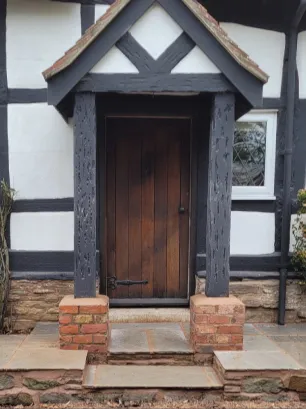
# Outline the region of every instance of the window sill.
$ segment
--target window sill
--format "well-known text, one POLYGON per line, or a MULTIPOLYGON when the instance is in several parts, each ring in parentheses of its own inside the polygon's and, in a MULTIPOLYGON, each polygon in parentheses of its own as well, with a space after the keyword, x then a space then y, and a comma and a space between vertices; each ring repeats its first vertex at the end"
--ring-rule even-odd
POLYGON ((254 201, 272 201, 276 200, 276 197, 272 195, 271 196, 263 195, 233 195, 232 197, 232 201, 254 201))

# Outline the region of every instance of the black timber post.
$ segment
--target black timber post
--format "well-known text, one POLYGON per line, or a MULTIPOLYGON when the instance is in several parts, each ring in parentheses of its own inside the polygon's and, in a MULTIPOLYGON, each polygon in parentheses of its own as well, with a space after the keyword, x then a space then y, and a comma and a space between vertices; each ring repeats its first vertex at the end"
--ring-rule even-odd
POLYGON ((96 251, 97 231, 96 227, 97 211, 96 188, 96 136, 97 132, 96 117, 96 103, 95 94, 91 93, 76 93, 74 111, 74 188, 75 192, 74 203, 75 232, 74 233, 74 294, 76 298, 96 297, 96 251))
POLYGON ((213 98, 210 131, 209 158, 208 181, 207 210, 206 268, 207 274, 205 293, 207 297, 225 297, 229 295, 230 259, 230 243, 232 176, 233 145, 235 117, 235 94, 225 93, 223 94, 215 94, 213 98))

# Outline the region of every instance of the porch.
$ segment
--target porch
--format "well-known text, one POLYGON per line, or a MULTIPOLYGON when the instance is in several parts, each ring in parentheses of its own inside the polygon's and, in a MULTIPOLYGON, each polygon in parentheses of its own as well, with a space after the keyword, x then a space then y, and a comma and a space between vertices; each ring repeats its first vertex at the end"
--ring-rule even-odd
MULTIPOLYGON (((193 399, 209 402, 237 399, 258 400, 269 402, 296 401, 305 399, 306 387, 306 324, 280 326, 264 324, 246 324, 244 328, 244 350, 239 352, 215 352, 212 366, 194 366, 192 362, 186 363, 174 359, 178 352, 188 353, 184 348, 188 347, 188 337, 184 338, 185 332, 180 324, 112 324, 110 349, 118 344, 118 331, 129 331, 135 334, 128 338, 134 342, 132 349, 121 343, 121 352, 129 354, 131 361, 129 366, 119 362, 114 366, 109 362, 102 365, 88 363, 87 351, 64 351, 59 349, 58 325, 54 323, 38 323, 30 335, 4 335, 0 337, 1 354, 0 367, 0 402, 2 406, 21 404, 25 405, 38 404, 91 404, 113 402, 122 402, 122 404, 163 403, 170 399, 188 401, 193 399), (150 365, 144 362, 137 362, 137 351, 145 355, 143 346, 136 342, 139 334, 150 331, 163 343, 167 330, 173 333, 163 348, 163 354, 170 354, 174 360, 173 365, 150 365), (181 343, 178 351, 178 339, 181 343), (176 331, 179 337, 173 336, 176 331)), ((146 356, 155 354, 151 349, 146 356)), ((110 351, 109 358, 113 355, 110 351)), ((182 326, 188 327, 187 323, 182 326)))

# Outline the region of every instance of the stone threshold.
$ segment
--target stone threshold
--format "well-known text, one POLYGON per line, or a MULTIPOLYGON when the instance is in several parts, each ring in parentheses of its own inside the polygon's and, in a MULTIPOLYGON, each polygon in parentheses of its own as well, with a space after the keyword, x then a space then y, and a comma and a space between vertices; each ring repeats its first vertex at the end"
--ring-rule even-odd
POLYGON ((189 308, 113 308, 111 307, 109 311, 109 319, 110 323, 156 323, 177 322, 182 323, 190 321, 190 312, 189 308))

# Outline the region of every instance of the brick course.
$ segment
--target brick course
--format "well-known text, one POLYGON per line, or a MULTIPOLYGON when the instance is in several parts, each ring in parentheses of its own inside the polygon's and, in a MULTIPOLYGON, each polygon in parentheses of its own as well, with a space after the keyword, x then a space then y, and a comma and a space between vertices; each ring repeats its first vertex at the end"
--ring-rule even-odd
POLYGON ((71 295, 65 297, 60 303, 59 308, 59 322, 60 348, 65 349, 78 350, 82 349, 97 353, 107 354, 109 335, 109 325, 108 320, 109 302, 108 297, 99 295, 95 298, 86 299, 76 299, 71 295))
POLYGON ((215 350, 243 350, 243 326, 245 322, 245 307, 240 300, 233 296, 225 298, 210 298, 200 294, 191 297, 190 310, 191 310, 190 319, 191 342, 195 353, 206 354, 211 353, 215 350))

